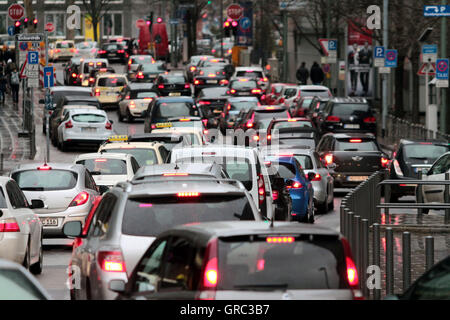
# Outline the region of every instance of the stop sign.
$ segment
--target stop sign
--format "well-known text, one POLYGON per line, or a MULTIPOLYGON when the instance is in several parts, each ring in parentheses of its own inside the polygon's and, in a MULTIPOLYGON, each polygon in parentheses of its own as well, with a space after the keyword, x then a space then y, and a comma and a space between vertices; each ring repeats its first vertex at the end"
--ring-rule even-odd
POLYGON ((54 23, 50 23, 50 22, 45 25, 45 30, 49 32, 53 32, 55 28, 53 24, 54 23))
POLYGON ((146 23, 143 19, 138 19, 136 22, 136 27, 139 28, 143 27, 147 24, 146 23))
POLYGON ((8 9, 8 13, 9 17, 13 20, 18 20, 22 18, 24 14, 24 7, 19 4, 11 4, 8 9))
POLYGON ((244 8, 242 7, 238 4, 232 4, 227 7, 227 16, 232 19, 234 20, 238 20, 239 19, 243 16, 244 8))

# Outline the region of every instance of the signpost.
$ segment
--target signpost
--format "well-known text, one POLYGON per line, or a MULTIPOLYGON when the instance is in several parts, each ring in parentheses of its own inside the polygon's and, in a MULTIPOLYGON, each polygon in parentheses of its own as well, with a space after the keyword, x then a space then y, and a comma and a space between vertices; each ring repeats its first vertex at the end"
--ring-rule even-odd
POLYGON ((393 49, 391 50, 386 50, 385 65, 385 67, 393 68, 397 68, 397 61, 398 55, 397 50, 393 49))
POLYGON ((28 52, 27 61, 27 79, 28 79, 27 83, 29 88, 38 88, 39 86, 39 52, 37 51, 30 51, 28 52))
POLYGON ((327 56, 327 63, 337 63, 337 54, 338 40, 336 39, 319 39, 319 42, 325 55, 327 56))
POLYGON ((385 66, 385 48, 382 46, 376 46, 374 49, 374 66, 380 68, 386 67, 385 66))
POLYGON ((13 4, 9 6, 8 11, 8 15, 11 19, 12 20, 20 20, 24 15, 25 10, 23 6, 19 4, 13 4))
POLYGON ((439 88, 448 88, 449 86, 449 59, 438 59, 436 63, 436 87, 439 88))
POLYGON ((53 23, 50 22, 46 24, 45 27, 45 31, 47 31, 51 33, 52 32, 55 30, 55 25, 54 27, 53 23))
POLYGON ((437 45, 433 44, 431 45, 423 45, 422 48, 422 53, 421 58, 422 56, 422 62, 431 63, 435 63, 437 59, 437 45))
POLYGON ((424 17, 449 17, 450 15, 450 5, 427 5, 423 7, 424 17))
POLYGON ((238 20, 242 17, 244 12, 244 8, 238 4, 234 3, 228 6, 226 11, 229 18, 234 20, 238 20))

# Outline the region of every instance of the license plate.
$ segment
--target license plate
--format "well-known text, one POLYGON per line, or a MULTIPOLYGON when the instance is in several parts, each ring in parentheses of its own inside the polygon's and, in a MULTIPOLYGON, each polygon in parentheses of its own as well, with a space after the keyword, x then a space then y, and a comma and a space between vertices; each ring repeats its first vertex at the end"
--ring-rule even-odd
POLYGON ((109 53, 108 56, 111 57, 116 56, 116 54, 114 53, 109 53))
POLYGON ((213 110, 213 113, 216 114, 221 114, 222 112, 222 110, 213 110))
POLYGON ((345 124, 344 127, 346 129, 360 129, 360 125, 358 124, 345 124))
POLYGON ((350 176, 346 179, 349 181, 356 182, 366 181, 368 178, 368 176, 350 176))
POLYGON ((217 84, 217 80, 207 80, 206 83, 209 84, 217 84))
POLYGON ((106 95, 111 96, 115 96, 118 94, 115 92, 107 92, 106 95))
POLYGON ((41 218, 41 222, 43 226, 57 226, 58 224, 58 219, 54 218, 41 218))
POLYGON ((89 133, 96 132, 97 129, 95 128, 87 127, 83 127, 82 126, 81 131, 85 133, 89 133))
POLYGON ((248 94, 245 92, 238 92, 238 95, 242 96, 246 96, 248 94))
POLYGON ((179 92, 173 92, 169 93, 169 96, 181 96, 181 93, 179 92))

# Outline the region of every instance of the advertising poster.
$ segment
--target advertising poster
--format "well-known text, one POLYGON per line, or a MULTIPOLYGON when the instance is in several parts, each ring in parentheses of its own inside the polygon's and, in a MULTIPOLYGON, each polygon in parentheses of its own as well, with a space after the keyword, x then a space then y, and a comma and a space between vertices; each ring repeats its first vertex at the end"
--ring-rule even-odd
POLYGON ((371 35, 372 31, 364 28, 362 28, 363 31, 350 22, 348 24, 348 44, 346 57, 348 69, 346 80, 347 96, 357 96, 361 97, 372 98, 374 94, 374 77, 373 56, 373 52, 372 39, 371 35))

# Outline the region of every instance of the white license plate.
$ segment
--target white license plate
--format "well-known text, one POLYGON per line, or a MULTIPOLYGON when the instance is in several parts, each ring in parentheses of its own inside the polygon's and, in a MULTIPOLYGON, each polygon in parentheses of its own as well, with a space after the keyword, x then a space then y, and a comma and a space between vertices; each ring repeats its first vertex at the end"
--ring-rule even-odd
POLYGON ((41 218, 41 222, 43 226, 57 226, 58 224, 58 219, 54 218, 41 218))
POLYGON ((368 176, 350 176, 346 179, 349 181, 355 182, 359 182, 366 181, 368 178, 368 176))
POLYGON ((217 84, 217 80, 207 80, 206 83, 209 84, 217 84))
POLYGON ((111 96, 115 96, 118 94, 115 92, 107 92, 106 95, 111 96))
POLYGON ((116 54, 114 53, 109 53, 108 56, 111 57, 116 56, 116 54))
POLYGON ((345 124, 344 127, 346 129, 360 129, 360 125, 358 124, 345 124))
POLYGON ((238 95, 243 96, 249 95, 245 92, 238 92, 238 95))
POLYGON ((97 129, 96 128, 86 127, 82 127, 81 130, 82 132, 87 133, 91 133, 96 132, 97 129))
POLYGON ((169 96, 181 96, 181 93, 179 92, 171 92, 170 91, 169 96))

